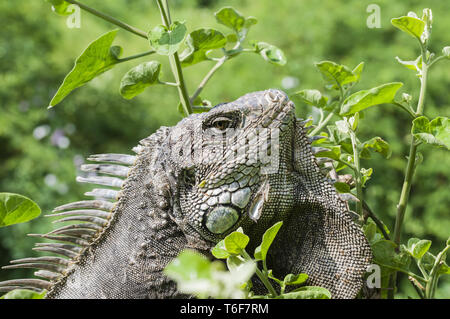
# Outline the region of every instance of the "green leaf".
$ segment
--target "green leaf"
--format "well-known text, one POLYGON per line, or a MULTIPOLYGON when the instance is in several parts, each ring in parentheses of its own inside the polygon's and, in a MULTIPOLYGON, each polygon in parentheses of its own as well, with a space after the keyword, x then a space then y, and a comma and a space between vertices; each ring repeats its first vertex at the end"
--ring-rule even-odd
POLYGON ((231 271, 229 272, 235 272, 239 270, 240 266, 241 266, 246 262, 237 256, 230 255, 226 260, 228 269, 231 271))
POLYGON ((364 187, 366 182, 369 180, 373 172, 373 169, 371 168, 367 169, 363 168, 362 167, 360 171, 362 175, 362 187, 364 187))
POLYGON ((220 259, 225 259, 229 257, 230 255, 226 250, 224 240, 220 240, 211 251, 214 257, 220 259))
POLYGON ((331 293, 326 289, 321 287, 311 286, 305 286, 294 290, 291 292, 283 294, 277 297, 277 299, 331 299, 331 293))
POLYGON ((263 235, 261 244, 255 249, 254 256, 256 260, 265 260, 269 249, 277 234, 283 223, 281 220, 266 230, 264 234, 263 235))
POLYGON ((159 77, 161 66, 160 62, 156 61, 151 61, 149 62, 142 63, 128 71, 124 76, 121 81, 120 86, 120 93, 125 99, 130 99, 136 96, 144 91, 146 87, 159 83, 159 77))
MULTIPOLYGON (((375 223, 371 220, 369 220, 367 224, 363 226, 365 236, 370 243, 374 242, 377 238, 375 236, 377 233, 377 227, 375 223)), ((380 239, 379 237, 378 239, 380 239)))
POLYGON ((350 186, 346 183, 340 182, 336 182, 335 181, 334 186, 339 193, 349 193, 350 191, 350 186))
POLYGON ((302 101, 308 104, 316 107, 321 108, 325 107, 327 104, 328 99, 325 95, 324 97, 321 92, 317 90, 313 89, 304 89, 293 94, 297 96, 302 100, 302 101))
POLYGON ((364 68, 364 62, 360 62, 352 71, 352 72, 356 77, 355 81, 353 82, 359 82, 362 72, 364 68))
MULTIPOLYGON (((392 153, 392 151, 389 144, 380 137, 375 137, 367 141, 362 144, 362 149, 365 150, 370 150, 379 153, 384 157, 387 159, 389 159, 392 153)), ((370 153, 368 154, 361 152, 361 158, 370 158, 370 153)))
POLYGON ((315 156, 318 157, 325 157, 330 158, 335 160, 339 160, 341 155, 341 146, 337 145, 339 146, 332 146, 330 150, 328 151, 321 151, 316 153, 315 156))
POLYGON ((10 193, 0 193, 0 227, 26 222, 40 216, 41 210, 37 204, 30 199, 22 195, 10 193))
POLYGON ((45 290, 40 293, 25 289, 15 289, 0 297, 0 299, 44 299, 45 295, 46 295, 47 291, 45 290))
POLYGON ((164 268, 164 272, 167 276, 177 281, 188 281, 201 278, 206 279, 210 278, 211 262, 205 257, 199 253, 195 251, 189 250, 184 250, 164 268))
POLYGON ((112 54, 110 48, 118 30, 113 30, 103 35, 89 44, 89 45, 76 60, 73 68, 65 78, 62 84, 51 101, 49 108, 50 108, 61 102, 67 95, 75 89, 83 85, 99 75, 111 69, 119 61, 116 55, 117 51, 117 47, 112 54))
POLYGON ((227 44, 227 38, 220 32, 214 29, 206 29, 202 28, 192 32, 187 36, 186 43, 188 47, 180 56, 181 63, 183 67, 189 66, 207 60, 208 58, 206 55, 208 51, 215 49, 222 48, 227 44))
POLYGON ((425 143, 435 146, 450 149, 450 120, 446 117, 438 117, 434 119, 430 122, 425 116, 417 117, 413 122, 412 131, 411 131, 415 138, 425 143))
POLYGON ((241 41, 245 38, 251 26, 257 23, 257 19, 253 17, 246 18, 240 13, 232 7, 224 7, 219 10, 215 15, 217 22, 226 26, 234 30, 238 36, 241 41))
POLYGON ((411 260, 409 255, 402 252, 398 254, 395 250, 397 246, 393 241, 382 239, 375 242, 372 246, 372 250, 375 262, 380 265, 385 267, 392 268, 400 269, 404 271, 408 271, 410 262, 411 260))
POLYGON ((71 14, 74 11, 69 8, 72 4, 67 2, 63 0, 46 0, 46 2, 49 2, 52 6, 52 10, 56 13, 60 15, 66 16, 71 14))
MULTIPOLYGON (((426 271, 431 271, 435 263, 436 259, 436 257, 432 254, 428 252, 427 252, 422 256, 421 263, 421 264, 426 271)), ((406 249, 409 253, 407 246, 406 249)))
POLYGON ((256 42, 258 43, 253 43, 253 44, 255 48, 255 52, 260 54, 263 58, 265 60, 273 64, 279 65, 281 66, 285 65, 287 61, 285 56, 282 50, 275 46, 264 42, 256 42))
POLYGON ((394 83, 389 83, 373 88, 369 90, 363 90, 355 93, 346 98, 341 109, 340 114, 342 116, 348 116, 372 106, 382 104, 389 103, 393 102, 395 96, 398 90, 403 84, 399 82, 392 82, 394 83))
POLYGON ((281 280, 280 280, 273 275, 273 273, 272 269, 269 269, 267 273, 268 278, 272 279, 273 280, 279 284, 280 286, 283 285, 283 281, 281 280))
POLYGON ((236 255, 241 253, 245 248, 247 245, 249 241, 249 237, 246 235, 238 231, 235 231, 225 237, 224 241, 224 245, 228 253, 236 255))
POLYGON ((405 66, 407 68, 412 70, 417 71, 422 69, 422 55, 418 56, 415 61, 406 61, 402 60, 398 57, 396 57, 397 61, 401 64, 405 66))
POLYGON ((391 21, 392 25, 405 32, 411 36, 416 38, 420 40, 421 37, 425 29, 425 22, 420 19, 413 17, 407 16, 403 16, 398 18, 393 18, 391 21))
POLYGON ((308 275, 304 273, 299 273, 301 274, 293 275, 295 274, 290 274, 286 275, 283 281, 284 285, 299 285, 304 283, 308 279, 308 275))
POLYGON ((187 30, 183 22, 176 21, 168 28, 163 25, 159 25, 155 27, 148 33, 148 37, 150 44, 156 52, 161 55, 171 55, 178 51, 185 38, 187 30))
POLYGON ((432 243, 430 240, 421 240, 417 238, 412 238, 408 240, 407 249, 407 250, 411 256, 417 259, 421 259, 428 251, 432 243))
POLYGON ((323 77, 328 83, 342 86, 356 81, 360 78, 358 73, 363 66, 358 65, 359 69, 356 69, 356 75, 347 67, 343 65, 340 65, 334 62, 330 61, 322 61, 315 64, 321 73, 323 77))

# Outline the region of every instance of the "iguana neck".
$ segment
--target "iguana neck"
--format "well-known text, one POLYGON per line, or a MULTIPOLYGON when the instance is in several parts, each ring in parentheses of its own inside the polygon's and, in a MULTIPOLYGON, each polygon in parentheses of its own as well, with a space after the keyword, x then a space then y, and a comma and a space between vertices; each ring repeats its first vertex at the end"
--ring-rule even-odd
POLYGON ((155 185, 161 190, 165 181, 157 177, 153 153, 155 145, 149 140, 141 149, 135 164, 131 169, 121 191, 120 199, 113 209, 113 219, 108 227, 95 243, 91 244, 79 257, 77 261, 68 271, 66 276, 53 285, 47 296, 49 298, 162 298, 177 297, 176 286, 165 277, 162 272, 167 263, 175 257, 186 244, 185 237, 169 217, 170 204, 164 196, 159 195, 155 185))

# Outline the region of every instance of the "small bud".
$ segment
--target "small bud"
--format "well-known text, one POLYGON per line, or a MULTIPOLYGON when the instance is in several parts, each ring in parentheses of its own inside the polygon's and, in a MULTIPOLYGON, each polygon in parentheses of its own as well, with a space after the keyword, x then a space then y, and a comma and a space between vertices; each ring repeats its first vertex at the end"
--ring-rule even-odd
POLYGON ((450 46, 447 46, 443 48, 442 51, 443 55, 447 58, 450 59, 450 46))
POLYGON ((402 101, 403 101, 409 104, 412 100, 412 96, 410 94, 404 93, 402 95, 402 101))
POLYGON ((408 12, 407 16, 409 17, 418 18, 417 14, 415 12, 409 11, 411 12, 408 12))

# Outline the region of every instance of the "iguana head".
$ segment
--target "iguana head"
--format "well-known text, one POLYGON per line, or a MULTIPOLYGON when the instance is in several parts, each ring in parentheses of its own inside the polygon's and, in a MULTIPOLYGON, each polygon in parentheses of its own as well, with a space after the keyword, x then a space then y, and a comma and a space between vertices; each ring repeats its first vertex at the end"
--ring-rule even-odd
POLYGON ((134 150, 138 155, 108 154, 93 155, 87 159, 97 164, 82 165, 81 169, 88 175, 77 177, 78 181, 108 187, 95 189, 85 194, 96 199, 71 203, 55 208, 56 223, 71 223, 39 236, 58 243, 39 243, 35 249, 60 256, 47 256, 17 260, 5 268, 37 268, 36 276, 43 279, 19 279, 0 282, 0 292, 17 288, 48 289, 48 298, 157 298, 180 297, 175 284, 164 275, 163 268, 185 248, 191 248, 206 252, 217 242, 229 233, 242 226, 251 239, 249 249, 257 243, 266 229, 279 220, 284 224, 268 252, 267 265, 277 277, 282 278, 287 274, 304 272, 309 275, 308 284, 328 288, 335 298, 354 298, 362 286, 362 276, 371 257, 370 248, 359 226, 351 219, 347 204, 340 199, 333 186, 320 171, 304 122, 295 118, 294 105, 283 92, 274 89, 247 94, 233 102, 218 105, 206 113, 194 114, 182 120, 175 127, 163 127, 140 143, 134 150))
POLYGON ((274 90, 269 90, 246 95, 233 102, 218 105, 208 112, 194 115, 180 122, 169 134, 167 149, 171 150, 169 165, 174 182, 174 192, 179 200, 175 203, 174 216, 186 233, 199 234, 205 239, 216 242, 232 231, 241 226, 248 230, 261 219, 268 219, 264 212, 266 206, 272 215, 277 204, 278 219, 283 216, 283 210, 293 205, 293 187, 289 183, 288 171, 283 167, 292 162, 292 142, 295 117, 295 108, 293 102, 289 101, 284 93, 274 90))

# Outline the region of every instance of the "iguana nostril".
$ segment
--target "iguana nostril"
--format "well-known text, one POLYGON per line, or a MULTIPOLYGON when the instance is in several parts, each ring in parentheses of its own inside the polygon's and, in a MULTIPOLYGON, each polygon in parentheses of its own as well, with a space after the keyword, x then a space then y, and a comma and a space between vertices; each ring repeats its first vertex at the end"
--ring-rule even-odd
POLYGON ((235 225, 239 218, 239 214, 234 208, 228 207, 219 206, 214 209, 206 216, 206 220, 205 224, 209 231, 215 234, 220 234, 225 232, 229 229, 234 225, 235 225))

